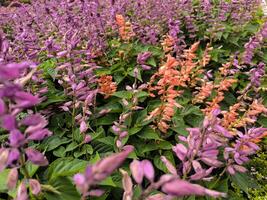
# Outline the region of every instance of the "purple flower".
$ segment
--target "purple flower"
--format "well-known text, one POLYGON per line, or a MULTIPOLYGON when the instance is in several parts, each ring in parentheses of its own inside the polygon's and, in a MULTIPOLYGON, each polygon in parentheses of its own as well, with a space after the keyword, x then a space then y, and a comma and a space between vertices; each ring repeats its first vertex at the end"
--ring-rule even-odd
POLYGON ((47 129, 39 129, 41 130, 37 130, 30 134, 27 138, 29 140, 34 140, 38 141, 43 140, 43 139, 52 135, 52 132, 47 129))
POLYGON ((15 129, 16 129, 16 120, 14 116, 9 114, 5 115, 2 117, 2 124, 1 124, 3 128, 7 129, 7 130, 11 131, 15 129))
POLYGON ((186 147, 182 144, 177 144, 174 148, 173 146, 173 151, 175 152, 177 157, 182 161, 184 161, 187 155, 188 151, 186 147))
POLYGON ((188 196, 192 195, 203 196, 207 195, 215 198, 222 197, 226 197, 226 194, 212 190, 207 189, 201 186, 196 184, 192 184, 186 181, 178 179, 165 183, 162 187, 162 191, 170 195, 178 197, 188 196))
POLYGON ((103 180, 104 179, 108 176, 124 162, 124 161, 133 150, 133 148, 132 146, 127 149, 119 153, 115 154, 112 155, 103 159, 94 165, 93 168, 94 180, 99 181, 103 180))
POLYGON ((145 62, 149 59, 147 58, 151 57, 152 53, 150 52, 142 52, 144 53, 139 53, 137 57, 137 63, 141 65, 145 64, 145 62))
POLYGON ((48 161, 43 154, 36 150, 32 148, 27 148, 25 151, 26 154, 28 158, 32 163, 40 166, 44 166, 48 165, 48 161))
POLYGON ((25 138, 24 136, 19 130, 15 129, 11 131, 10 130, 9 139, 10 146, 18 148, 18 147, 22 146, 25 142, 25 138))
POLYGON ((265 72, 265 64, 262 62, 261 62, 257 65, 258 66, 250 71, 251 77, 250 75, 251 84, 256 87, 259 87, 261 83, 260 84, 260 79, 264 76, 265 72))
POLYGON ((7 164, 10 165, 14 164, 14 162, 18 160, 20 155, 20 153, 18 149, 16 148, 12 148, 12 150, 11 148, 9 152, 7 164))

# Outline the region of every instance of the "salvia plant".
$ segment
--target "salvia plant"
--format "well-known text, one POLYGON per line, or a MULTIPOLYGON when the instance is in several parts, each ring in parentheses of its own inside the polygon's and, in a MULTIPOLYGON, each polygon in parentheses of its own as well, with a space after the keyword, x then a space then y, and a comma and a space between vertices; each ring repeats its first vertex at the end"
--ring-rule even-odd
POLYGON ((229 199, 264 199, 266 195, 266 172, 262 169, 266 168, 267 102, 266 55, 267 23, 262 1, 258 0, 114 0, 23 0, 6 2, 0 8, 0 198, 22 200, 35 199, 56 200, 100 199, 124 200, 229 199))

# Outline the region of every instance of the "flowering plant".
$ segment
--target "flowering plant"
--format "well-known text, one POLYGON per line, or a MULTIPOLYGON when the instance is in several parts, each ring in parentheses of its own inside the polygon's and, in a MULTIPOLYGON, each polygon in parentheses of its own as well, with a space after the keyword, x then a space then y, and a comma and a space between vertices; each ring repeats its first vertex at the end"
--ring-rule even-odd
POLYGON ((185 199, 238 198, 244 199, 251 196, 251 190, 263 190, 262 179, 258 182, 249 167, 257 167, 254 156, 260 151, 265 155, 267 130, 266 71, 266 51, 267 23, 258 0, 227 1, 195 0, 184 1, 170 0, 140 0, 136 1, 116 0, 62 0, 38 0, 26 2, 12 2, 6 7, 0 7, 0 197, 19 200, 34 199, 61 200, 92 199, 161 200, 181 198, 185 199))

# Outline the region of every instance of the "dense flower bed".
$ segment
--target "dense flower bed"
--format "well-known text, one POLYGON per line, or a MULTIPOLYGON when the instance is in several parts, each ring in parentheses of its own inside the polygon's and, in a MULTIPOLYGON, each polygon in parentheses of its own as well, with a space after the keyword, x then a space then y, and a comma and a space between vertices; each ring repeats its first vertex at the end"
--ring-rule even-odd
POLYGON ((267 174, 259 168, 259 162, 264 167, 266 158, 267 112, 266 78, 265 74, 267 57, 266 43, 267 33, 267 20, 263 15, 260 0, 231 0, 227 1, 211 0, 82 0, 37 0, 22 2, 12 2, 6 7, 0 8, 0 151, 0 198, 23 200, 30 199, 65 200, 88 199, 159 200, 178 199, 209 199, 213 198, 242 199, 265 196, 265 177, 258 174, 267 174))

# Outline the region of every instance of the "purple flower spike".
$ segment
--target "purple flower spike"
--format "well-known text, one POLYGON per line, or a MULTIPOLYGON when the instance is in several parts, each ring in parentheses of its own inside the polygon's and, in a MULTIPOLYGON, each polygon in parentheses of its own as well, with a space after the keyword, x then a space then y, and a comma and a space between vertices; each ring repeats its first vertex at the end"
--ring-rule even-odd
POLYGON ((129 147, 123 151, 119 153, 114 154, 100 161, 95 165, 93 167, 94 180, 100 181, 104 179, 108 176, 124 162, 124 161, 133 150, 133 148, 129 147))
POLYGON ((226 194, 212 190, 207 189, 201 186, 196 184, 192 184, 186 181, 178 179, 165 183, 162 187, 162 191, 170 195, 178 197, 188 196, 193 195, 202 196, 206 195, 211 196, 215 198, 222 197, 226 197, 226 194))
POLYGON ((40 166, 44 166, 48 165, 48 161, 43 154, 36 150, 32 148, 27 148, 25 151, 28 158, 32 163, 40 166))

